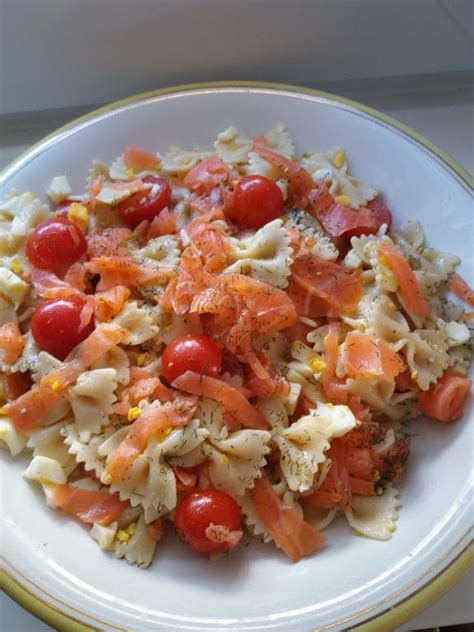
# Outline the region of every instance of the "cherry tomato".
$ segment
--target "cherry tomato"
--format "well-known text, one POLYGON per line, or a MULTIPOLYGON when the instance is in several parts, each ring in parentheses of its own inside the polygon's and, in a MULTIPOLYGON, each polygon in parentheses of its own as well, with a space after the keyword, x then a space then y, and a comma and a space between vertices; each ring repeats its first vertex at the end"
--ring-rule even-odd
POLYGON ((237 223, 242 226, 257 229, 263 226, 267 223, 279 217, 282 211, 284 201, 282 193, 278 185, 268 178, 258 175, 252 175, 244 178, 239 181, 235 189, 234 202, 234 216, 237 223))
POLYGON ((125 223, 133 228, 145 220, 151 221, 166 207, 170 206, 171 202, 171 188, 166 178, 150 176, 143 179, 144 182, 152 184, 152 188, 147 190, 137 192, 132 195, 118 204, 116 208, 121 218, 125 223))
POLYGON ((178 536, 191 550, 202 553, 208 553, 225 550, 229 546, 224 542, 215 542, 206 537, 206 530, 211 524, 223 526, 232 531, 238 530, 240 525, 240 508, 234 499, 228 494, 222 491, 214 490, 201 490, 187 495, 178 504, 175 515, 175 528, 178 536))
POLYGON ((66 297, 68 298, 52 299, 44 302, 34 312, 31 323, 31 329, 33 337, 39 348, 46 351, 60 360, 64 360, 71 350, 91 334, 95 326, 92 321, 85 326, 81 328, 80 323, 81 312, 85 303, 76 297, 66 297))
POLYGON ((387 205, 378 198, 375 198, 369 202, 366 206, 371 210, 374 215, 375 220, 377 224, 377 230, 383 224, 387 224, 387 230, 390 230, 392 224, 393 218, 392 214, 387 205))
POLYGON ((32 265, 38 268, 46 270, 65 265, 69 265, 80 259, 87 249, 87 243, 81 231, 74 223, 63 217, 54 217, 46 220, 37 226, 28 239, 26 247, 27 256, 32 265))
POLYGON ((164 351, 162 358, 162 373, 168 383, 171 383, 177 378, 188 370, 212 376, 217 376, 220 371, 222 360, 222 354, 220 349, 212 339, 204 335, 198 335, 189 334, 177 338, 171 341, 164 351))

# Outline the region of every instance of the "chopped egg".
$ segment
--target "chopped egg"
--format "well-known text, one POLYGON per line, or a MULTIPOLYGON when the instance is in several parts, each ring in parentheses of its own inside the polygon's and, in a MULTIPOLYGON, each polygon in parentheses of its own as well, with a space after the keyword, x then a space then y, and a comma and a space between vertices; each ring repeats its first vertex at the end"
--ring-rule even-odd
POLYGON ((336 405, 319 402, 317 405, 317 415, 324 418, 324 419, 330 428, 330 434, 333 438, 340 437, 356 427, 356 420, 351 410, 345 405, 336 405))
POLYGON ((118 523, 114 522, 107 526, 102 526, 95 522, 89 532, 90 536, 97 541, 101 549, 107 551, 112 549, 117 532, 118 523))
POLYGON ((88 231, 89 221, 89 213, 87 208, 85 205, 75 202, 71 204, 68 213, 68 219, 75 224, 84 232, 88 231))
POLYGON ((345 153, 343 150, 339 150, 332 161, 336 168, 341 168, 343 165, 345 161, 345 153))
POLYGON ((136 530, 137 524, 136 522, 132 522, 125 530, 129 535, 133 535, 134 534, 136 530))
POLYGON ((127 198, 134 192, 130 189, 119 189, 121 190, 114 189, 105 185, 101 190, 96 196, 96 200, 101 203, 108 205, 114 205, 127 198))
MULTIPOLYGON (((468 327, 464 323, 460 323, 455 321, 451 321, 444 324, 444 329, 448 339, 447 342, 450 347, 456 346, 468 343, 470 338, 470 332, 468 327)), ((434 345, 435 348, 438 345, 434 345)))
POLYGON ((4 297, 15 309, 19 308, 29 290, 29 285, 22 280, 19 276, 12 271, 2 267, 0 270, 0 295, 4 297))
POLYGON ((6 446, 12 455, 15 456, 21 452, 26 445, 27 441, 27 437, 18 433, 11 421, 7 418, 0 418, 0 445, 6 446))
POLYGON ((314 373, 319 373, 323 371, 326 367, 326 363, 322 357, 320 356, 315 356, 315 357, 311 359, 308 363, 308 364, 314 373))
POLYGON ((55 486, 49 483, 43 483, 42 485, 43 491, 45 495, 47 505, 52 509, 56 509, 57 507, 56 503, 54 501, 54 492, 55 486))
POLYGON ((132 407, 134 408, 130 408, 127 415, 128 421, 134 421, 139 417, 143 410, 138 407, 132 407))
POLYGON ((67 480, 67 477, 61 465, 57 460, 43 456, 34 456, 27 469, 24 471, 23 476, 28 479, 40 483, 66 484, 67 480))
POLYGON ((128 543, 130 539, 131 535, 125 530, 121 529, 117 531, 115 538, 118 541, 122 543, 128 543))
POLYGON ((157 441, 161 442, 162 441, 171 433, 172 428, 170 427, 166 427, 161 429, 156 433, 157 441))
POLYGON ((52 392, 58 393, 61 389, 61 383, 56 379, 51 382, 51 389, 54 391, 52 392))
POLYGON ((350 201, 348 196, 346 195, 335 196, 335 201, 339 204, 346 206, 350 206, 350 201))
POLYGON ((21 263, 18 259, 14 258, 11 262, 10 265, 11 271, 17 275, 20 275, 23 271, 23 267, 21 263))
POLYGON ((66 177, 64 176, 55 176, 52 181, 47 192, 48 196, 53 203, 57 205, 66 199, 72 194, 72 190, 66 177))

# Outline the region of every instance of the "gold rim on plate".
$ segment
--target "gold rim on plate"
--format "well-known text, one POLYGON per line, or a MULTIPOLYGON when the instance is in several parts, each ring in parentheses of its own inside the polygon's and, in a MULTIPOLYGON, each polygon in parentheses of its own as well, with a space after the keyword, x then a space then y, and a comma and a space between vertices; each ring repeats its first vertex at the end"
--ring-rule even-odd
MULTIPOLYGON (((466 184, 472 189, 474 185, 474 178, 454 159, 422 135, 392 118, 357 102, 322 91, 285 84, 261 82, 243 82, 215 82, 188 84, 169 87, 142 93, 115 102, 92 111, 59 128, 34 145, 4 168, 0 174, 0 180, 13 174, 29 156, 34 155, 41 146, 45 148, 53 139, 58 140, 65 133, 100 115, 142 100, 160 96, 206 89, 215 90, 230 88, 250 88, 289 92, 317 97, 340 104, 352 110, 361 112, 401 132, 424 147, 446 165, 466 184)), ((404 624, 426 608, 466 573, 474 564, 474 545, 470 544, 440 572, 412 594, 387 611, 369 618, 355 629, 359 632, 377 632, 381 630, 392 630, 404 624)), ((68 632, 89 632, 96 630, 35 595, 5 571, 0 570, 0 587, 15 601, 32 614, 57 630, 68 630, 68 632)), ((327 629, 335 627, 331 624, 327 629)))

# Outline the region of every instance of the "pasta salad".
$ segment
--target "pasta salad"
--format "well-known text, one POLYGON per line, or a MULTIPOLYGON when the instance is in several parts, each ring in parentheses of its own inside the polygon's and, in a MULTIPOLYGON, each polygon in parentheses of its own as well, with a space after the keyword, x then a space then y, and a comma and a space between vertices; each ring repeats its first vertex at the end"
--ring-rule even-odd
POLYGON ((0 334, 1 390, 0 443, 15 456, 27 451, 32 457, 23 477, 42 486, 47 504, 81 521, 102 549, 141 567, 148 567, 169 521, 179 537, 192 551, 217 556, 238 546, 245 528, 252 536, 276 546, 294 563, 325 546, 324 529, 340 515, 357 534, 386 541, 396 529, 399 505, 397 485, 410 451, 408 424, 424 414, 446 424, 462 418, 461 407, 469 391, 470 334, 467 324, 473 314, 449 299, 449 291, 472 307, 473 292, 455 271, 460 259, 427 246, 421 224, 414 219, 397 228, 378 190, 351 175, 344 149, 299 155, 287 130, 282 124, 252 140, 232 126, 218 135, 212 151, 171 149, 161 156, 130 146, 111 164, 93 160, 82 194, 73 191, 65 174, 52 178, 46 205, 33 192, 14 192, 0 203, 0 334))

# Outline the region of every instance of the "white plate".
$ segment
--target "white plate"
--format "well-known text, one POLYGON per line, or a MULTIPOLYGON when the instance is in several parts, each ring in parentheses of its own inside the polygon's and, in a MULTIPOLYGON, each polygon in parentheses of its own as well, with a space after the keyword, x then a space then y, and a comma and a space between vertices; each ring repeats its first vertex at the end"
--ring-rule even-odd
MULTIPOLYGON (((143 572, 100 551, 79 524, 47 508, 40 492, 21 478, 24 461, 3 456, 0 470, 2 494, 2 541, 6 569, 11 578, 38 599, 78 621, 95 628, 147 630, 273 629, 304 630, 334 626, 340 629, 368 621, 410 597, 447 567, 467 547, 472 516, 472 434, 467 413, 463 420, 452 425, 420 421, 413 423, 412 451, 401 487, 402 508, 397 531, 390 542, 379 542, 355 536, 342 520, 328 529, 328 546, 316 555, 293 566, 276 548, 253 541, 216 564, 189 552, 170 535, 161 543, 152 568, 143 572)), ((119 103, 82 119, 45 140, 5 171, 0 183, 3 194, 12 188, 44 192, 55 174, 67 174, 74 189, 81 190, 92 157, 110 161, 128 144, 137 144, 148 150, 165 150, 169 145, 210 146, 217 133, 232 124, 254 136, 280 122, 286 123, 299 151, 330 149, 339 144, 346 149, 353 174, 381 188, 398 223, 417 216, 424 224, 431 245, 453 252, 463 259, 461 272, 472 282, 472 197, 468 186, 461 174, 419 140, 362 106, 314 93, 281 88, 235 87, 193 88, 172 93, 160 92, 119 103)))

